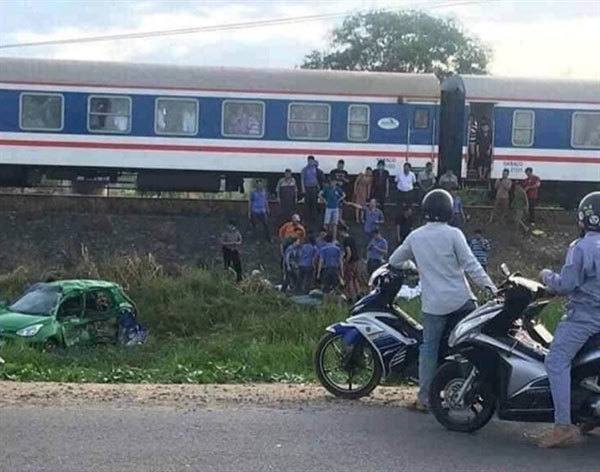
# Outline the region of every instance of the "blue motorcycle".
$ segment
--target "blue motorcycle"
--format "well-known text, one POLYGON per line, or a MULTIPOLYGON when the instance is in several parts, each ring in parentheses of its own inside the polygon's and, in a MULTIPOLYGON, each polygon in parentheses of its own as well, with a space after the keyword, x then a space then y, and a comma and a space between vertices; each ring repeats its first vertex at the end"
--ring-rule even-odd
MULTIPOLYGON (((370 293, 356 302, 351 309, 349 318, 326 328, 327 332, 318 343, 314 358, 315 370, 321 384, 331 393, 339 398, 356 399, 369 395, 383 380, 390 378, 414 380, 418 379, 418 367, 419 347, 422 342, 422 327, 414 318, 394 304, 405 280, 417 273, 416 268, 412 262, 406 262, 399 270, 387 264, 374 271, 369 280, 370 293)), ((449 321, 440 351, 440 359, 444 358, 447 351, 447 337, 459 319, 449 321)))

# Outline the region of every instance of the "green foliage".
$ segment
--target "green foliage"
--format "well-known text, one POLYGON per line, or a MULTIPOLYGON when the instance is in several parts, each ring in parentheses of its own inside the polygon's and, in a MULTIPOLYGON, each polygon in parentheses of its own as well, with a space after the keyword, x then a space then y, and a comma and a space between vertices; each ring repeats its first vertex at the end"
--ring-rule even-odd
MULTIPOLYGON (((308 308, 293 304, 280 294, 264 287, 258 279, 250 279, 240 286, 227 277, 220 277, 201 269, 185 269, 179 275, 142 278, 130 291, 139 308, 141 322, 150 329, 150 341, 145 345, 129 348, 109 345, 81 346, 49 353, 22 343, 10 343, 0 349, 7 363, 0 371, 0 380, 121 383, 232 383, 255 382, 293 382, 316 381, 311 367, 313 351, 326 326, 344 319, 347 315, 347 306, 332 304, 319 308, 308 308)), ((542 316, 551 331, 562 314, 561 304, 555 301, 542 316)), ((420 305, 418 299, 401 304, 403 308, 418 319, 420 305)))
POLYGON ((426 73, 434 73, 440 77, 453 73, 474 74, 485 74, 491 54, 490 50, 475 37, 466 32, 452 19, 435 17, 419 11, 396 12, 380 11, 374 11, 367 13, 356 14, 346 18, 341 26, 334 29, 328 51, 313 51, 307 55, 301 67, 309 69, 323 69, 426 73))

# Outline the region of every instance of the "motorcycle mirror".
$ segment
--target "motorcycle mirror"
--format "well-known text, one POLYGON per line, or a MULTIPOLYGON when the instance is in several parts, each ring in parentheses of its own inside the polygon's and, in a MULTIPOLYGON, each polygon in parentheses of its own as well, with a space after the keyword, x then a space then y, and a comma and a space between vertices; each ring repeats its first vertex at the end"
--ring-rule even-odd
POLYGON ((510 276, 511 272, 506 263, 502 263, 500 266, 500 269, 502 272, 506 277, 510 276))

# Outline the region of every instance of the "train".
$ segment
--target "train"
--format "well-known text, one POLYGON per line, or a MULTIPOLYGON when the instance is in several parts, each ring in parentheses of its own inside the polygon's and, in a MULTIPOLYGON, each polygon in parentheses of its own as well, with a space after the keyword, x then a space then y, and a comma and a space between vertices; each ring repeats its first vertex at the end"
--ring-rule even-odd
POLYGON ((467 182, 471 176, 467 161, 469 117, 488 121, 493 134, 491 178, 498 178, 505 168, 518 179, 529 166, 543 179, 545 189, 566 205, 572 205, 577 196, 600 186, 600 82, 593 80, 552 80, 453 75, 440 82, 434 74, 304 70, 276 70, 10 58, 0 57, 0 186, 33 186, 42 176, 72 180, 118 179, 123 173, 136 173, 138 189, 214 192, 239 188, 244 178, 261 176, 273 185, 287 167, 297 174, 312 154, 325 172, 333 168, 341 158, 352 176, 383 159, 391 174, 398 173, 406 161, 418 170, 430 161, 438 174, 450 169, 467 182))

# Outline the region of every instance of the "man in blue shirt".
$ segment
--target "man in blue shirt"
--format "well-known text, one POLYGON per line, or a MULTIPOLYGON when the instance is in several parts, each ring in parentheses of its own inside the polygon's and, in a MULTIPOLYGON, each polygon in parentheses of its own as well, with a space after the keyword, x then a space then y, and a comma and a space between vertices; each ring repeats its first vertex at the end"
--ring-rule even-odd
POLYGON ((299 252, 298 268, 299 272, 298 291, 303 294, 310 290, 312 284, 319 253, 314 236, 310 232, 307 239, 300 247, 299 252))
POLYGON ((333 182, 331 181, 326 181, 325 187, 321 192, 319 196, 324 200, 326 205, 324 219, 324 225, 335 241, 337 234, 337 228, 340 217, 340 202, 344 199, 345 195, 342 189, 333 182))
POLYGON ((380 233, 379 229, 375 229, 372 233, 373 236, 367 247, 367 269, 370 276, 378 267, 379 267, 383 264, 388 252, 388 242, 380 233))
POLYGON ((580 432, 571 422, 571 362, 578 352, 592 336, 600 333, 600 192, 592 192, 581 200, 578 210, 578 223, 583 236, 571 244, 567 253, 565 264, 559 274, 547 269, 540 271, 540 278, 543 283, 556 292, 567 296, 568 300, 566 317, 557 327, 545 364, 548 374, 555 412, 555 427, 540 439, 539 446, 545 448, 551 448, 565 445, 572 441, 580 432))
POLYGON ((297 233, 296 235, 292 236, 292 244, 288 245, 284 252, 283 269, 284 267, 284 281, 282 289, 285 292, 288 288, 296 292, 297 289, 299 274, 298 266, 300 254, 300 249, 302 240, 297 233))
POLYGON ((317 213, 318 194, 320 186, 318 176, 318 164, 314 156, 310 155, 307 158, 307 165, 301 170, 301 189, 305 200, 305 220, 312 222, 316 219, 317 213))
POLYGON ((264 230, 265 240, 270 241, 270 233, 268 223, 269 208, 267 195, 262 179, 256 179, 256 188, 250 192, 248 202, 248 217, 252 225, 253 231, 255 231, 257 222, 261 224, 264 230))
POLYGON ((319 251, 319 259, 317 273, 317 278, 320 278, 323 292, 328 293, 338 287, 339 280, 343 267, 341 247, 335 244, 331 234, 327 234, 325 238, 326 243, 319 251))

